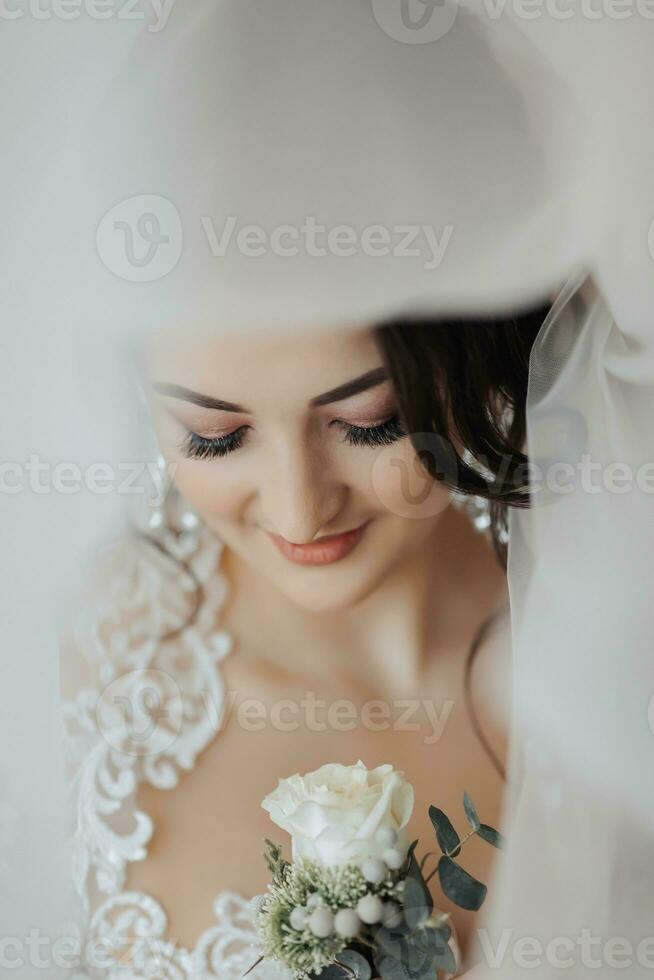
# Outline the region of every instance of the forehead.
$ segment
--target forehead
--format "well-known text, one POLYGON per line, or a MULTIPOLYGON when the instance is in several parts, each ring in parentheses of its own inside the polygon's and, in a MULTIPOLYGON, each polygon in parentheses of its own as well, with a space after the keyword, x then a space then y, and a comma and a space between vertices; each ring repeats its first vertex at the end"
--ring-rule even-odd
POLYGON ((381 365, 382 361, 371 328, 358 326, 350 328, 327 328, 309 333, 269 337, 222 338, 205 334, 161 333, 151 336, 146 347, 146 370, 150 380, 177 384, 227 400, 253 401, 257 394, 265 392, 307 400, 381 365))

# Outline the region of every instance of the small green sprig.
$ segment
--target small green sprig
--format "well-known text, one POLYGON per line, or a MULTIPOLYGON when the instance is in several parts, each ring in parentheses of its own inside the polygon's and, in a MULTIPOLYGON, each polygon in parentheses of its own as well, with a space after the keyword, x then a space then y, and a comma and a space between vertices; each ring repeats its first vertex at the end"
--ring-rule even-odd
POLYGON ((290 862, 283 858, 282 853, 282 847, 265 838, 264 860, 272 876, 272 880, 273 884, 278 885, 282 884, 284 880, 286 869, 290 866, 290 862))
POLYGON ((467 791, 463 800, 464 812, 472 830, 461 839, 449 819, 443 811, 432 805, 429 809, 429 814, 442 855, 436 867, 426 880, 427 882, 437 873, 444 894, 455 904, 467 910, 478 910, 486 899, 487 887, 464 870, 453 858, 458 856, 464 844, 472 837, 476 835, 495 847, 502 847, 504 842, 498 831, 480 821, 475 807, 467 791))

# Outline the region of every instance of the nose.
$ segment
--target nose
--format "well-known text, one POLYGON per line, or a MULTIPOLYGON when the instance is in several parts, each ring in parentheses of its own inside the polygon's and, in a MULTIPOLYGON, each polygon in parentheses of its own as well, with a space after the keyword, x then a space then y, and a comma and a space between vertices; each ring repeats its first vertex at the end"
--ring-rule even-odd
POLYGON ((259 495, 264 527, 269 531, 297 544, 309 543, 336 518, 343 508, 347 497, 347 487, 332 470, 329 463, 316 447, 282 444, 276 446, 269 452, 259 488, 259 495))

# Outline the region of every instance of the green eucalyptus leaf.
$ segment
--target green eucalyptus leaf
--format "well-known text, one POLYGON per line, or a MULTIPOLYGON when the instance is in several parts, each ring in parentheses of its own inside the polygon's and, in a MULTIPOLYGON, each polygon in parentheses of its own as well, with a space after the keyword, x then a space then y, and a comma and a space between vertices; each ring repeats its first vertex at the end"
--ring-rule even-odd
POLYGON ((433 951, 427 930, 419 929, 412 934, 407 943, 406 956, 406 963, 413 974, 419 975, 425 972, 429 967, 433 959, 433 951))
POLYGON ((467 792, 465 792, 463 803, 466 816, 473 830, 478 831, 480 827, 480 821, 473 803, 467 792))
POLYGON ((487 842, 497 848, 501 848, 505 846, 505 840, 499 832, 488 825, 481 823, 477 832, 480 837, 487 842))
POLYGON ((382 980, 414 980, 408 968, 401 960, 389 955, 384 955, 375 959, 375 966, 382 980))
POLYGON ((444 894, 459 907, 470 910, 477 910, 484 902, 487 892, 486 886, 481 883, 448 857, 444 856, 439 860, 438 871, 440 883, 444 894))
POLYGON ((373 955, 374 964, 383 980, 435 980, 434 973, 434 963, 435 955, 433 950, 423 948, 416 940, 418 933, 414 932, 409 940, 405 941, 399 954, 375 951, 373 955))
MULTIPOLYGON (((370 980, 372 973, 371 967, 368 961, 359 953, 355 950, 346 948, 339 953, 336 957, 336 963, 352 972, 347 974, 353 980, 370 980)), ((341 968, 341 979, 344 971, 341 968)))
POLYGON ((435 919, 431 919, 424 925, 409 931, 405 928, 397 935, 393 937, 385 935, 379 929, 375 935, 373 955, 374 965, 383 980, 436 980, 436 971, 443 968, 453 973, 456 966, 455 957, 448 943, 450 932, 449 926, 444 923, 439 927, 433 925, 435 919))
POLYGON ((428 891, 420 865, 417 860, 415 854, 413 854, 410 859, 406 874, 409 877, 413 878, 421 883, 427 892, 428 891))
POLYGON ((416 947, 420 952, 431 960, 434 956, 443 946, 443 940, 436 930, 424 927, 415 931, 412 936, 410 942, 414 943, 416 947))
POLYGON ((457 965, 454 953, 450 946, 446 943, 443 949, 436 952, 433 960, 433 964, 436 969, 441 970, 447 973, 455 973, 457 965))
POLYGON ((460 838, 450 821, 443 811, 432 805, 429 809, 429 816, 434 827, 438 843, 443 853, 452 856, 457 856, 460 852, 460 838))
POLYGON ((412 875, 405 879, 402 897, 404 917, 411 928, 417 927, 429 918, 433 907, 431 897, 424 883, 412 875))
POLYGON ((345 980, 349 975, 346 969, 342 966, 336 963, 334 963, 327 966, 323 967, 321 971, 317 973, 310 973, 309 976, 312 980, 345 980))
POLYGON ((425 935, 421 944, 428 958, 433 973, 436 968, 443 969, 445 965, 455 964, 455 957, 449 945, 449 935, 447 936, 436 929, 430 928, 426 928, 420 931, 425 935))
POLYGON ((333 963, 323 968, 320 972, 312 975, 318 980, 371 980, 372 974, 372 969, 367 959, 354 949, 346 948, 337 954, 333 963))
POLYGON ((433 917, 425 923, 425 926, 438 933, 445 943, 449 942, 452 930, 448 923, 446 922, 435 924, 437 921, 435 917, 433 917))
POLYGON ((435 948, 437 952, 439 952, 449 946, 449 942, 451 935, 451 929, 447 924, 439 928, 431 930, 435 935, 435 948))
POLYGON ((380 950, 388 953, 400 958, 402 949, 402 944, 405 943, 412 930, 406 921, 402 921, 397 926, 389 926, 381 925, 376 928, 374 932, 374 942, 376 947, 380 950))
POLYGON ((408 849, 407 854, 405 860, 405 868, 409 867, 413 858, 415 850, 419 842, 417 838, 416 840, 412 841, 408 849))
POLYGON ((376 954, 378 957, 387 956, 392 957, 398 960, 402 960, 403 956, 403 945, 407 939, 403 937, 396 938, 385 936, 382 941, 376 941, 376 954))

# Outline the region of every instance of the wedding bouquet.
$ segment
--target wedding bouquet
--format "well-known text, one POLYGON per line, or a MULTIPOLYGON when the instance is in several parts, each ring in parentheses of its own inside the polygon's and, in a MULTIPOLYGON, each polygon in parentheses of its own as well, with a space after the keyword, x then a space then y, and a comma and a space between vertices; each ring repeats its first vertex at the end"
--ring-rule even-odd
POLYGON ((476 834, 495 847, 502 846, 499 833, 479 820, 474 805, 466 793, 463 804, 471 830, 462 840, 443 811, 431 805, 429 813, 441 854, 435 868, 425 879, 423 871, 430 852, 419 862, 415 853, 417 841, 410 843, 406 831, 414 806, 414 788, 389 764, 368 771, 360 760, 353 766, 330 764, 304 776, 295 775, 283 780, 262 802, 274 823, 292 835, 292 861, 284 859, 281 847, 266 839, 265 859, 273 877, 266 893, 255 900, 255 914, 262 955, 251 969, 263 960, 273 960, 284 966, 295 980, 372 980, 435 980, 437 973, 454 974, 457 966, 448 914, 435 910, 427 883, 437 873, 443 893, 459 907, 475 910, 482 905, 487 889, 455 862, 465 841, 476 834))

